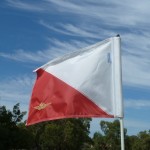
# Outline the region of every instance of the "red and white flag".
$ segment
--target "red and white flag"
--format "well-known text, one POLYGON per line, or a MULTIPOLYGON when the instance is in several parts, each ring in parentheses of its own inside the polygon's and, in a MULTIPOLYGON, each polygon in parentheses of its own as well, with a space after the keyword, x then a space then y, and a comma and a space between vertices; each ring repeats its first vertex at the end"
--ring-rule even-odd
POLYGON ((99 117, 104 118, 123 117, 122 98, 121 78, 120 41, 120 37, 113 37, 76 52, 69 54, 57 59, 51 61, 37 69, 37 78, 33 90, 30 103, 28 117, 27 121, 27 125, 29 125, 44 121, 64 118, 87 117, 99 117))

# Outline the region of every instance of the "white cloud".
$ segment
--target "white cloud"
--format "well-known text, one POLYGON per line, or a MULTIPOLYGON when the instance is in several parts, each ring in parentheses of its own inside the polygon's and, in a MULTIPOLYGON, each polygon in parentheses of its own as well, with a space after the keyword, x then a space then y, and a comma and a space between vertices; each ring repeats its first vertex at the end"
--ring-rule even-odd
POLYGON ((11 53, 8 53, 0 52, 0 57, 2 57, 18 61, 23 62, 31 62, 29 63, 34 62, 42 62, 46 59, 48 59, 48 55, 46 55, 51 53, 47 50, 43 51, 38 51, 35 53, 23 50, 16 50, 15 52, 10 54, 11 53))
POLYGON ((142 88, 148 88, 149 90, 150 86, 150 75, 149 77, 150 71, 148 70, 148 66, 150 63, 145 64, 147 63, 142 62, 143 60, 142 56, 140 59, 140 57, 138 58, 134 56, 126 56, 128 55, 124 56, 123 61, 123 84, 127 86, 142 88))
POLYGON ((91 31, 86 31, 86 30, 75 26, 71 24, 59 24, 58 27, 56 27, 52 26, 47 23, 43 21, 40 21, 40 24, 46 27, 51 30, 67 35, 73 36, 84 37, 97 38, 99 37, 95 34, 90 32, 91 31))
POLYGON ((126 46, 122 47, 123 49, 123 81, 125 85, 137 87, 142 88, 150 88, 150 75, 149 77, 150 72, 149 68, 150 62, 150 53, 149 48, 150 46, 149 41, 150 35, 145 35, 143 32, 144 36, 137 34, 127 34, 123 36, 122 41, 123 41, 122 43, 126 46))
POLYGON ((28 11, 43 12, 44 12, 44 7, 44 5, 40 3, 40 4, 34 3, 36 4, 32 3, 26 3, 19 0, 6 0, 8 5, 12 7, 24 10, 28 11), (41 4, 43 6, 43 7, 40 7, 41 4))
POLYGON ((47 0, 47 2, 49 2, 57 6, 56 9, 60 12, 67 12, 72 13, 79 16, 81 18, 85 17, 86 16, 91 17, 90 20, 91 22, 91 19, 97 19, 97 21, 99 20, 104 21, 103 23, 111 25, 120 26, 125 25, 129 25, 133 26, 137 24, 138 23, 145 23, 149 15, 149 10, 148 6, 150 2, 146 0, 144 1, 138 1, 135 5, 135 1, 131 1, 127 0, 122 2, 120 1, 115 0, 110 2, 102 1, 95 1, 93 2, 88 0, 82 1, 79 2, 81 3, 76 3, 76 1, 68 1, 56 0, 58 1, 52 0, 47 0))
POLYGON ((55 52, 59 53, 64 53, 64 54, 68 52, 74 51, 80 49, 89 45, 89 43, 85 41, 84 43, 84 41, 76 40, 66 41, 62 41, 55 39, 48 38, 48 41, 54 45, 49 47, 51 48, 50 49, 55 53, 55 52), (61 49, 61 52, 60 51, 61 49))
POLYGON ((139 109, 149 108, 150 110, 150 100, 142 100, 134 99, 136 100, 131 99, 127 99, 126 101, 125 99, 125 108, 139 109))
POLYGON ((77 27, 77 25, 69 24, 64 24, 60 23, 54 26, 52 26, 46 22, 41 20, 39 23, 50 30, 52 30, 52 31, 67 35, 72 36, 79 37, 83 37, 87 39, 87 38, 100 39, 100 37, 107 37, 108 35, 108 34, 113 36, 117 34, 113 31, 98 27, 97 25, 91 25, 81 24, 83 25, 79 24, 77 27), (94 31, 93 29, 94 27, 94 31), (98 31, 100 32, 97 32, 98 31))
POLYGON ((15 50, 15 52, 14 53, 10 53, 0 52, 0 57, 1 57, 17 61, 28 63, 45 63, 50 60, 65 54, 69 52, 71 52, 82 48, 90 44, 87 42, 81 42, 77 40, 66 41, 60 41, 56 39, 52 39, 48 38, 47 39, 50 44, 49 47, 45 50, 41 50, 34 52, 27 51, 23 50, 15 50))
POLYGON ((94 2, 87 0, 81 1, 77 3, 76 1, 50 0, 40 1, 36 2, 38 3, 28 2, 23 2, 19 0, 7 0, 7 4, 12 7, 28 11, 41 12, 51 13, 49 12, 57 13, 61 13, 61 12, 65 13, 70 13, 74 14, 78 16, 78 20, 82 21, 81 17, 82 19, 83 17, 85 22, 85 20, 85 16, 89 18, 86 21, 89 22, 93 20, 93 19, 99 21, 103 21, 103 23, 115 26, 120 26, 129 25, 134 26, 138 24, 148 23, 147 19, 149 16, 149 7, 148 7, 150 3, 148 0, 140 1, 134 1, 126 0, 122 2, 116 0, 108 2, 104 1, 92 1, 94 2))
POLYGON ((26 76, 18 77, 13 77, 15 78, 11 77, 6 79, 1 80, 0 83, 1 87, 0 85, 0 103, 1 105, 5 105, 6 103, 9 104, 10 102, 10 105, 18 103, 25 105, 27 105, 28 104, 31 93, 31 91, 33 84, 34 81, 33 76, 31 79, 29 76, 25 75, 26 76))

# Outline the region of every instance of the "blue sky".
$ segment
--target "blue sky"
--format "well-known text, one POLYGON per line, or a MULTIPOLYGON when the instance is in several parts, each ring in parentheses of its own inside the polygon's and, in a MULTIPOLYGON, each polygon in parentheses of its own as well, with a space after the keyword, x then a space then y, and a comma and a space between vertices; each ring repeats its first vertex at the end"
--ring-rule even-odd
MULTIPOLYGON (((32 89, 36 76, 32 71, 50 60, 57 57, 95 43, 110 37, 120 34, 122 41, 122 51, 123 89, 124 107, 125 116, 124 121, 129 135, 136 134, 140 131, 150 129, 150 67, 150 29, 149 31, 150 24, 150 9, 149 11, 150 1, 146 0, 140 1, 127 0, 123 1, 112 0, 108 2, 103 0, 85 0, 81 1, 77 0, 15 0, 2 0, 0 3, 0 56, 0 105, 6 105, 10 110, 19 101, 21 109, 27 111, 32 89)), ((100 130, 99 125, 100 119, 93 119, 91 126, 91 134, 100 130)))

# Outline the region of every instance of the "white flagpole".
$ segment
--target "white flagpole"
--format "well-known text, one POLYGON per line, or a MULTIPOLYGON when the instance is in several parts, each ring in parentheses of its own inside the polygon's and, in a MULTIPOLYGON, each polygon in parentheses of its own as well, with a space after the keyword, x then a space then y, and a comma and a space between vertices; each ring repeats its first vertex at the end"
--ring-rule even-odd
POLYGON ((121 150, 125 150, 124 136, 124 123, 123 118, 120 118, 120 126, 121 140, 121 150))
MULTIPOLYGON (((123 112, 123 105, 122 90, 122 70, 121 55, 121 40, 119 40, 119 46, 118 44, 119 54, 120 60, 118 61, 120 61, 119 65, 120 63, 119 67, 120 75, 119 81, 120 79, 119 83, 120 81, 120 87, 118 92, 121 94, 119 95, 121 104, 120 106, 122 110, 122 117, 120 117, 120 129, 121 143, 121 150, 125 150, 124 135, 124 127, 123 112)), ((120 35, 116 35, 119 37, 120 37, 120 35)))
POLYGON ((115 97, 114 95, 115 101, 115 112, 116 118, 117 116, 120 120, 120 128, 121 144, 121 150, 125 150, 124 137, 124 132, 123 115, 123 106, 122 89, 122 73, 121 56, 121 42, 120 35, 117 35, 117 36, 113 38, 113 41, 114 45, 113 43, 114 56, 115 60, 114 58, 113 76, 114 84, 114 89, 115 97))

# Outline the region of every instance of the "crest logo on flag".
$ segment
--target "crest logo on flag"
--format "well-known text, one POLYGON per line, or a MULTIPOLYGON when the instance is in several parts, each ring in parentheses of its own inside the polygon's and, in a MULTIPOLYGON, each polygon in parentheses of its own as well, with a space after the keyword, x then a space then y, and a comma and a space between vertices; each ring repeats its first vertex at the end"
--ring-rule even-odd
POLYGON ((44 109, 45 108, 52 103, 46 103, 48 104, 44 103, 40 103, 39 105, 34 107, 35 109, 40 110, 44 109))

